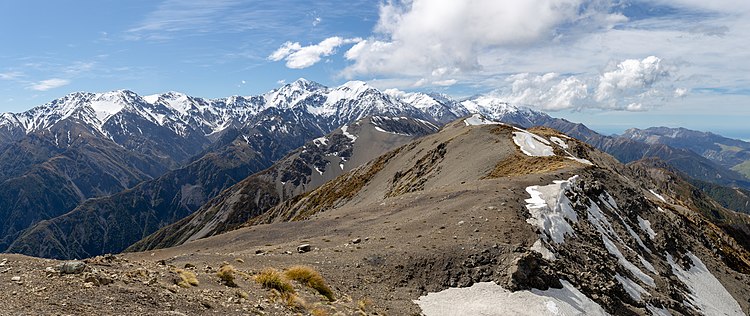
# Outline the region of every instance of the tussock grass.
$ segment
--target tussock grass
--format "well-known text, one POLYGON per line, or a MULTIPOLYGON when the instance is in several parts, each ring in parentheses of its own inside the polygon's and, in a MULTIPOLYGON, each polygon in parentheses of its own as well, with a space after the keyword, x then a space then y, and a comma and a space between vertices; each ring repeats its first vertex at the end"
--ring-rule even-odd
POLYGON ((364 298, 362 299, 357 301, 357 306, 360 311, 365 312, 373 305, 372 301, 368 298, 364 298))
POLYGON ((311 315, 314 316, 329 316, 330 314, 328 311, 322 308, 316 308, 311 311, 311 315))
POLYGON ((281 297, 285 305, 292 310, 301 312, 307 310, 307 304, 304 299, 303 299, 295 294, 289 293, 285 295, 283 294, 282 293, 281 297))
POLYGON ((192 286, 198 286, 199 282, 195 273, 191 271, 189 271, 182 269, 176 269, 175 272, 179 276, 180 280, 175 283, 179 286, 184 288, 188 288, 192 286))
POLYGON ((294 294, 295 291, 291 283, 277 270, 273 268, 266 268, 254 277, 255 281, 265 288, 278 291, 281 295, 290 294, 294 294))
POLYGON ((226 264, 221 266, 221 267, 217 273, 217 275, 222 281, 226 286, 233 287, 238 287, 234 280, 235 280, 235 273, 237 273, 237 271, 232 265, 226 264))
POLYGON ((321 275, 311 267, 298 265, 299 266, 294 266, 286 270, 284 274, 289 279, 297 281, 306 286, 316 290, 319 293, 324 296, 330 301, 335 301, 334 294, 321 275))

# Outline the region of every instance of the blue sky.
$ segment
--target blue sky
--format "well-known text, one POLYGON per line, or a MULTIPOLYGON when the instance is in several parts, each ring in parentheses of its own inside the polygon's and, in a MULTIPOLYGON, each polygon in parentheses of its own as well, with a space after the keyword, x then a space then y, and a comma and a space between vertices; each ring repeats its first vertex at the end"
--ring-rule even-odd
POLYGON ((481 93, 492 93, 514 103, 531 106, 587 125, 605 133, 619 132, 626 128, 665 125, 713 131, 739 138, 750 138, 750 75, 750 1, 654 0, 537 0, 523 1, 481 0, 326 1, 182 0, 95 0, 57 1, 27 0, 0 2, 0 112, 20 112, 75 91, 106 91, 126 88, 143 95, 175 91, 208 98, 259 94, 302 76, 333 87, 348 80, 364 80, 379 88, 443 92, 459 98, 481 93))

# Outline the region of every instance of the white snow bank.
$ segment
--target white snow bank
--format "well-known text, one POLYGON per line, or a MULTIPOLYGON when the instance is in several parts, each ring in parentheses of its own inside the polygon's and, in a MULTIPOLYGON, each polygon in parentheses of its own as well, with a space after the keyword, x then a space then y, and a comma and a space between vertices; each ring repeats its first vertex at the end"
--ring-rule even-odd
POLYGON ((673 272, 689 289, 688 299, 690 304, 705 315, 744 315, 739 304, 737 302, 715 276, 711 273, 700 259, 688 251, 687 255, 691 260, 693 265, 688 271, 684 270, 679 264, 675 263, 671 255, 667 253, 667 260, 671 267, 673 272))
POLYGON ((320 137, 313 140, 313 142, 316 146, 320 147, 321 146, 326 146, 328 143, 328 139, 324 136, 322 137, 320 137))
POLYGON ((635 282, 630 279, 626 277, 621 276, 620 274, 616 274, 615 277, 632 299, 636 301, 641 301, 644 294, 648 296, 650 295, 646 290, 635 282))
POLYGON ((467 288, 450 288, 437 293, 430 293, 414 301, 422 310, 423 314, 427 316, 460 315, 508 316, 513 315, 608 315, 602 307, 587 297, 566 281, 561 281, 563 289, 551 289, 544 291, 533 289, 529 291, 521 291, 511 292, 492 282, 481 282, 467 288))
POLYGON ((350 139, 352 143, 356 141, 358 137, 352 134, 348 133, 348 125, 345 125, 341 127, 341 128, 343 135, 344 135, 350 139))
POLYGON ((397 135, 404 136, 411 136, 410 134, 400 133, 395 132, 387 131, 378 126, 374 126, 375 129, 380 132, 384 133, 397 135))
POLYGON ((550 143, 545 139, 539 136, 524 130, 519 130, 512 133, 514 142, 521 150, 525 154, 529 156, 534 156, 538 157, 545 156, 553 156, 555 155, 551 146, 549 146, 550 143))
POLYGON ((653 190, 649 189, 650 192, 656 197, 662 201, 666 203, 667 202, 665 198, 661 195, 657 193, 653 190))
POLYGON ((645 245, 640 237, 631 227, 621 216, 620 218, 627 231, 632 238, 636 240, 637 244, 644 250, 650 253, 651 253, 651 250, 645 246, 645 245))
POLYGON ((647 309, 655 316, 672 316, 670 312, 665 308, 658 308, 649 304, 646 305, 647 309))
POLYGON ((121 102, 115 102, 107 100, 97 100, 90 102, 90 106, 94 111, 97 118, 102 124, 106 122, 110 117, 118 113, 124 109, 125 104, 121 102))
POLYGON ((541 254, 543 258, 552 261, 556 260, 556 257, 554 253, 550 250, 543 244, 541 239, 538 239, 532 246, 530 249, 537 252, 541 254))
POLYGON ((575 182, 577 176, 574 176, 567 180, 557 180, 552 184, 544 186, 530 186, 525 189, 530 194, 531 198, 525 200, 527 208, 532 216, 526 220, 528 223, 537 228, 542 232, 540 237, 547 241, 550 239, 556 243, 563 243, 566 234, 571 236, 574 232, 567 219, 577 223, 577 217, 576 213, 571 206, 571 202, 564 194, 571 184, 575 182))
POLYGON ((640 280, 646 284, 652 287, 656 286, 654 281, 652 277, 643 272, 636 266, 624 257, 624 256, 610 239, 603 234, 601 235, 602 239, 607 250, 611 254, 618 258, 618 263, 628 270, 640 280))
POLYGON ((644 219, 637 215, 637 219, 639 223, 639 227, 646 233, 647 233, 651 240, 654 240, 656 236, 656 232, 651 228, 651 225, 649 221, 644 219))
POLYGON ((467 126, 488 125, 502 125, 502 123, 497 122, 489 120, 483 117, 483 116, 479 114, 475 114, 470 117, 465 119, 464 122, 467 126))
POLYGON ((559 146, 564 149, 568 149, 568 146, 566 142, 559 138, 554 136, 553 136, 549 138, 551 141, 559 146))
POLYGON ((572 156, 567 157, 567 158, 575 161, 580 163, 592 166, 594 165, 592 162, 586 159, 578 158, 571 155, 572 156))

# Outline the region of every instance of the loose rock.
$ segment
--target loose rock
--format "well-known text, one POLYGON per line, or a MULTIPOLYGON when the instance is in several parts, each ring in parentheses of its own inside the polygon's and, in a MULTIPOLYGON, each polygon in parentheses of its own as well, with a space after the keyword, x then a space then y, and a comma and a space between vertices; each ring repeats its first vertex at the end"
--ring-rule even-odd
POLYGON ((311 245, 309 244, 302 244, 297 247, 297 252, 300 253, 305 253, 310 251, 311 249, 311 245))
POLYGON ((86 268, 87 266, 84 262, 80 261, 69 261, 61 264, 59 267, 60 272, 64 274, 79 274, 83 272, 86 268))

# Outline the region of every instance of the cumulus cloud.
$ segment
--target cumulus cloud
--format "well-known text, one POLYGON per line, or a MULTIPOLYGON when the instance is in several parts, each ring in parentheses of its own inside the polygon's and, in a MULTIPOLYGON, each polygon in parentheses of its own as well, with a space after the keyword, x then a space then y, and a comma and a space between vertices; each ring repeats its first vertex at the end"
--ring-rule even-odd
POLYGON ((37 91, 45 91, 61 87, 70 84, 69 80, 57 78, 53 78, 51 79, 44 80, 31 84, 29 87, 29 89, 37 91))
POLYGON ((339 37, 331 37, 325 39, 319 43, 314 45, 304 46, 297 42, 286 42, 269 56, 268 59, 274 61, 286 60, 286 66, 289 68, 300 69, 309 67, 319 62, 322 57, 329 56, 335 53, 335 49, 343 45, 361 42, 361 38, 353 38, 347 39, 339 37))
POLYGON ((507 102, 530 106, 551 111, 570 109, 595 108, 614 110, 633 111, 643 111, 651 108, 666 100, 685 96, 689 91, 684 88, 675 88, 671 73, 678 69, 674 66, 668 66, 659 58, 652 55, 643 59, 628 59, 614 64, 606 68, 600 75, 561 75, 557 73, 549 73, 541 75, 534 75, 527 73, 514 74, 506 78, 507 87, 495 92, 507 102))
POLYGON ((533 75, 526 73, 523 73, 510 76, 505 80, 510 84, 509 90, 502 95, 504 99, 511 103, 526 105, 553 111, 573 108, 581 105, 581 102, 586 100, 588 96, 588 85, 580 79, 572 76, 568 77, 564 77, 556 73, 549 73, 542 75, 533 75))
POLYGON ((664 86, 670 76, 669 66, 663 65, 661 59, 655 56, 650 56, 641 60, 633 59, 628 59, 619 63, 610 70, 605 72, 600 75, 598 84, 595 94, 594 101, 601 103, 603 106, 618 109, 624 107, 627 109, 639 110, 643 109, 643 104, 644 100, 650 100, 654 99, 665 98, 672 93, 673 88, 664 86))
POLYGON ((564 0, 538 0, 518 1, 476 0, 459 1, 451 0, 407 0, 400 2, 389 2, 381 5, 379 22, 374 30, 381 36, 368 39, 359 43, 346 52, 345 57, 354 63, 342 72, 348 77, 365 74, 405 74, 419 76, 433 73, 437 69, 457 69, 459 73, 482 70, 482 58, 488 51, 498 47, 520 47, 538 42, 559 39, 562 32, 575 29, 569 26, 586 24, 609 25, 622 19, 622 15, 606 13, 608 6, 595 4, 604 1, 564 0))

